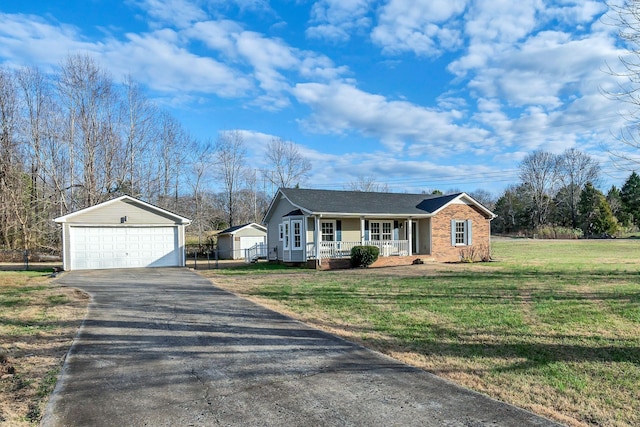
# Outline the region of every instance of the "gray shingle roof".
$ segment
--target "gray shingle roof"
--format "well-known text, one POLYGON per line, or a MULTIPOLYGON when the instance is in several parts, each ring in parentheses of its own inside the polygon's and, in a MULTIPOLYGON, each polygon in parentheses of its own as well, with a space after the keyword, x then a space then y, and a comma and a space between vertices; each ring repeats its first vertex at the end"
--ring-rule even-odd
POLYGON ((360 214, 369 215, 373 214, 390 215, 423 215, 430 214, 439 209, 463 193, 444 195, 436 195, 368 192, 342 191, 287 188, 283 188, 279 190, 295 205, 313 213, 360 214))

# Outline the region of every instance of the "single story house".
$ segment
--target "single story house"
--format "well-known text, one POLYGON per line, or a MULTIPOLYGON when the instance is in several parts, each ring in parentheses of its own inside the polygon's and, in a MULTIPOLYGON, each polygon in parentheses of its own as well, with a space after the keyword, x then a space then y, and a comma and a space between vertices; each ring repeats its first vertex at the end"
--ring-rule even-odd
POLYGON ((64 270, 154 267, 178 267, 185 266, 185 227, 190 224, 190 220, 130 196, 125 195, 57 218, 53 221, 62 225, 63 259, 64 270))
POLYGON ((417 259, 453 262, 469 257, 478 258, 490 251, 490 222, 495 216, 491 211, 465 193, 437 195, 343 191, 287 188, 280 188, 273 199, 263 221, 267 226, 268 259, 289 263, 307 263, 318 268, 331 268, 345 265, 344 259, 348 259, 352 247, 360 245, 372 245, 380 248, 380 258, 373 266, 410 264, 417 259))
POLYGON ((265 245, 267 240, 267 228, 257 223, 248 223, 242 225, 234 226, 226 229, 217 234, 217 241, 218 255, 220 259, 245 259, 245 250, 253 247, 257 245, 265 245))

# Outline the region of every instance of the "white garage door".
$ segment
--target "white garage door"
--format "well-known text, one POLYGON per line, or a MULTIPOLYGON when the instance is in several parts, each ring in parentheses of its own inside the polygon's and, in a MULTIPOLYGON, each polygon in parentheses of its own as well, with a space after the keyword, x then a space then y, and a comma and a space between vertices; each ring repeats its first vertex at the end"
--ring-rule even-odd
POLYGON ((177 231, 177 227, 70 227, 70 244, 71 270, 147 267, 156 267, 179 266, 180 261, 177 231))
POLYGON ((235 259, 244 259, 245 255, 245 249, 248 249, 259 243, 266 243, 266 237, 259 237, 243 236, 239 238, 239 242, 236 242, 233 257, 235 259))
POLYGON ((266 237, 255 237, 243 236, 245 237, 240 237, 240 247, 243 252, 245 250, 243 249, 248 249, 259 243, 266 243, 266 237))

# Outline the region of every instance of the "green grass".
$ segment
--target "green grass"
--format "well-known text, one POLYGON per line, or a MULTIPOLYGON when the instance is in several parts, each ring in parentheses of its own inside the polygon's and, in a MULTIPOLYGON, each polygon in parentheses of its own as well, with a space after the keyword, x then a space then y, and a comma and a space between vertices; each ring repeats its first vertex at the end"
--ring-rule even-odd
POLYGON ((253 263, 230 267, 226 267, 215 271, 217 273, 225 275, 242 275, 276 273, 294 273, 302 271, 309 273, 309 269, 298 267, 290 267, 280 264, 268 262, 259 262, 257 263, 253 263))
POLYGON ((391 354, 492 396, 574 425, 640 425, 640 240, 559 241, 501 240, 493 243, 495 262, 469 265, 442 265, 411 267, 417 274, 390 274, 385 270, 301 273, 289 279, 284 275, 271 274, 243 289, 246 294, 276 301, 306 320, 343 330, 345 336, 391 354))
POLYGON ((66 288, 58 287, 51 282, 47 273, 28 271, 0 271, 0 375, 4 378, 0 382, 0 425, 22 426, 33 425, 39 422, 48 397, 55 386, 57 375, 60 370, 64 355, 82 318, 86 301, 81 294, 66 288))

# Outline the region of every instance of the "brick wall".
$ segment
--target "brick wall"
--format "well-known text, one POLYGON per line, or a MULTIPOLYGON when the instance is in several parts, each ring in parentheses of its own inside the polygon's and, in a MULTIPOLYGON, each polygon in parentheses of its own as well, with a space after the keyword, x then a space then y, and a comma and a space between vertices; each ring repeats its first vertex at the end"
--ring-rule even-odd
POLYGON ((490 223, 481 212, 474 207, 463 204, 453 204, 448 206, 432 218, 432 252, 431 256, 436 260, 442 262, 457 262, 461 260, 460 252, 462 248, 475 249, 476 255, 476 260, 478 260, 479 255, 489 249, 490 241, 490 223), (451 220, 472 220, 472 247, 451 246, 451 220))

